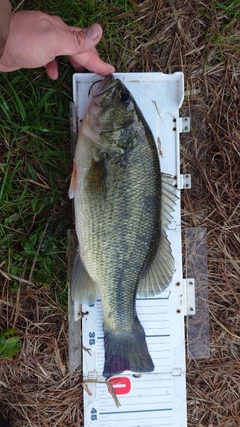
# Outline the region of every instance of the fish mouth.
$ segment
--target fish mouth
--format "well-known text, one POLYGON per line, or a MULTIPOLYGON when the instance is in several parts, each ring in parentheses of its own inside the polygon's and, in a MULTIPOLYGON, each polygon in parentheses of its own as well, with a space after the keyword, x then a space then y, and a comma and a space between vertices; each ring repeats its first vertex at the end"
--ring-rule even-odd
POLYGON ((100 84, 99 91, 98 91, 96 96, 103 94, 105 92, 115 86, 116 83, 115 80, 114 76, 112 74, 107 76, 102 80, 102 83, 100 84))
POLYGON ((113 94, 116 89, 116 87, 118 80, 113 77, 115 76, 111 75, 108 75, 102 80, 98 89, 97 93, 93 95, 93 99, 96 104, 100 107, 105 107, 109 105, 111 103, 113 94))
POLYGON ((92 91, 92 97, 94 98, 102 94, 108 90, 110 88, 114 86, 115 79, 113 75, 108 75, 103 79, 95 81, 92 83, 88 91, 88 95, 89 97, 92 91), (96 92, 94 93, 93 87, 97 84, 99 84, 100 82, 100 84, 96 92))

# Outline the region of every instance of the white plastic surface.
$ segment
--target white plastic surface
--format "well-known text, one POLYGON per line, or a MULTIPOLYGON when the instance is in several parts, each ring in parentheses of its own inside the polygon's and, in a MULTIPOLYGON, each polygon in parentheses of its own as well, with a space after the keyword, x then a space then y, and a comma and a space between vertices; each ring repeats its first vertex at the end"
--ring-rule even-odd
MULTIPOLYGON (((137 298, 137 310, 140 321, 145 329, 147 344, 155 366, 155 372, 139 376, 127 371, 117 377, 122 380, 116 380, 115 389, 121 406, 117 407, 111 395, 108 391, 102 372, 104 363, 104 349, 102 325, 103 314, 100 300, 93 306, 83 306, 82 311, 87 312, 82 321, 82 344, 89 352, 83 349, 83 375, 91 395, 84 390, 84 427, 96 426, 107 427, 137 427, 141 426, 162 427, 187 427, 186 404, 185 343, 184 330, 184 296, 182 278, 182 258, 180 204, 180 191, 179 198, 168 233, 170 240, 176 268, 171 285, 166 291, 156 298, 137 298)), ((177 177, 177 182, 180 183, 179 127, 181 122, 179 118, 179 109, 183 100, 183 73, 177 73, 166 75, 159 73, 115 73, 116 77, 120 78, 129 89, 134 97, 152 130, 157 144, 160 157, 161 171, 177 177)), ((79 122, 84 116, 90 101, 88 94, 89 89, 92 83, 99 80, 99 76, 92 74, 75 74, 73 79, 74 97, 74 102, 78 110, 79 122)))

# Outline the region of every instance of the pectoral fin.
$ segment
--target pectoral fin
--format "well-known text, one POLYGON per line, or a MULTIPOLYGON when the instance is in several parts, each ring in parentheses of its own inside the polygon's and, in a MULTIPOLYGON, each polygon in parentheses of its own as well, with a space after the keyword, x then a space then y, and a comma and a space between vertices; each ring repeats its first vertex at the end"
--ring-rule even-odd
POLYGON ((165 174, 161 174, 162 178, 161 210, 161 235, 157 252, 145 276, 139 281, 138 288, 138 295, 142 297, 154 296, 165 290, 171 282, 175 267, 174 259, 172 253, 170 243, 167 237, 166 231, 172 220, 171 212, 173 211, 178 199, 177 192, 178 192, 177 188, 173 186, 173 178, 169 175, 165 174))
POLYGON ((79 249, 78 249, 76 257, 74 261, 71 282, 71 298, 76 309, 74 315, 75 320, 79 320, 79 315, 78 310, 79 304, 92 304, 96 302, 97 296, 97 287, 95 282, 91 279, 84 266, 80 258, 79 249))
POLYGON ((103 155, 100 159, 96 160, 93 159, 87 176, 88 187, 92 192, 97 193, 102 193, 105 197, 107 194, 107 189, 108 171, 108 167, 107 162, 106 155, 103 155))
POLYGON ((72 173, 70 187, 68 193, 70 199, 74 198, 76 190, 77 182, 77 172, 76 163, 74 159, 73 161, 73 171, 72 173))

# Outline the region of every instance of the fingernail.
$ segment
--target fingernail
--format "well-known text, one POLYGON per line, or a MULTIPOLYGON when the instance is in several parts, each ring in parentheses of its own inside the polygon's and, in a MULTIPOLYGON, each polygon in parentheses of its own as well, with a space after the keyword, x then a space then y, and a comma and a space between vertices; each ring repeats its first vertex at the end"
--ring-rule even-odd
POLYGON ((97 36, 96 32, 93 26, 90 26, 90 27, 84 30, 86 34, 89 39, 94 40, 97 36))

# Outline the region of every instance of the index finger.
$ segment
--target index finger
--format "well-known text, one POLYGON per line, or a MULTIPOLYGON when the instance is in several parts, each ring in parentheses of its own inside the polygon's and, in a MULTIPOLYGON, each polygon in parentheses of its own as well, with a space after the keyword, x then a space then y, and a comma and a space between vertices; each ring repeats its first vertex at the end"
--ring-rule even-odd
POLYGON ((99 58, 98 54, 96 50, 92 50, 87 52, 75 55, 69 56, 69 59, 76 71, 82 71, 82 67, 83 67, 90 71, 100 75, 105 76, 111 74, 115 72, 115 68, 112 65, 105 62, 100 58, 99 58))

